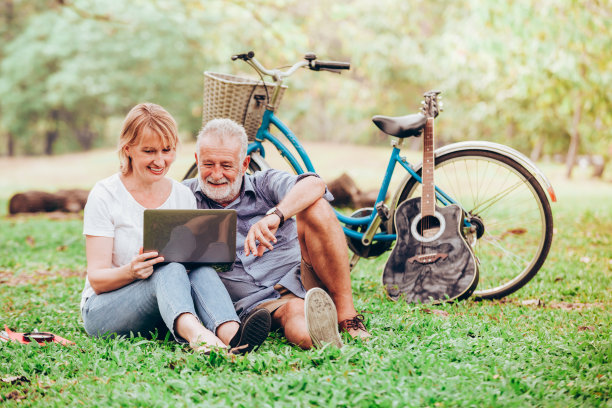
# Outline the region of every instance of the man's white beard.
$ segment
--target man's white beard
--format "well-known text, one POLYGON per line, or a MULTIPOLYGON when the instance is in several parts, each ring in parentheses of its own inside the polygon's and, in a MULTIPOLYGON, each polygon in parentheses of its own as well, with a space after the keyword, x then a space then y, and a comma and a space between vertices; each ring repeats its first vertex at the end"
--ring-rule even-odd
POLYGON ((216 184, 228 182, 227 178, 223 177, 220 179, 216 180, 210 176, 207 178, 206 182, 202 180, 199 172, 198 175, 198 182, 202 191, 207 197, 220 204, 229 204, 238 194, 240 190, 242 182, 242 177, 237 177, 235 181, 222 187, 213 187, 209 186, 208 182, 216 184))

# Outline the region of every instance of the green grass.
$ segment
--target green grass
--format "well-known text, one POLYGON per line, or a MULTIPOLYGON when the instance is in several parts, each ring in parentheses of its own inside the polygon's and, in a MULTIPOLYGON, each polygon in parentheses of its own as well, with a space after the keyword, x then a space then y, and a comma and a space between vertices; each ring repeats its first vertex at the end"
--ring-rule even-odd
POLYGON ((45 346, 0 343, 0 395, 2 406, 233 406, 289 407, 320 406, 330 407, 411 406, 447 407, 458 406, 612 406, 612 344, 610 340, 612 271, 612 190, 605 184, 569 183, 558 186, 560 202, 553 205, 556 231, 550 256, 540 273, 524 288, 502 301, 463 302, 438 306, 414 306, 387 301, 379 280, 386 257, 360 261, 352 279, 357 308, 369 311, 365 315, 374 338, 365 343, 347 341, 348 345, 341 350, 330 349, 303 351, 288 344, 279 334, 273 333, 259 351, 245 357, 201 356, 165 339, 122 338, 101 340, 88 337, 82 328, 78 309, 85 267, 84 244, 80 217, 56 220, 41 216, 6 218, 6 199, 1 200, 0 323, 18 331, 52 331, 76 342, 76 347, 45 346))

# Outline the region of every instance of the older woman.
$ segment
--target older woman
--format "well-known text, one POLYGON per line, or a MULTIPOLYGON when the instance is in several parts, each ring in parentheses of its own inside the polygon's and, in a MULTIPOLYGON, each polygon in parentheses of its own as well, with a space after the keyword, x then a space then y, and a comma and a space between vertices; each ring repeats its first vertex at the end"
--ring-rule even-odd
POLYGON ((194 349, 209 352, 212 347, 231 348, 240 352, 250 351, 261 344, 267 336, 270 325, 269 313, 252 314, 241 324, 235 312, 231 299, 215 271, 210 267, 201 267, 188 272, 183 265, 176 263, 155 266, 164 260, 157 252, 142 252, 143 213, 145 209, 154 208, 164 209, 197 208, 195 199, 190 189, 165 176, 175 159, 178 140, 176 123, 170 114, 160 106, 148 102, 133 107, 125 119, 119 141, 120 172, 98 182, 91 191, 84 211, 84 234, 86 238, 87 276, 81 300, 81 309, 85 329, 88 334, 95 336, 111 333, 122 335, 139 332, 145 334, 157 328, 167 327, 177 341, 190 344, 194 349))

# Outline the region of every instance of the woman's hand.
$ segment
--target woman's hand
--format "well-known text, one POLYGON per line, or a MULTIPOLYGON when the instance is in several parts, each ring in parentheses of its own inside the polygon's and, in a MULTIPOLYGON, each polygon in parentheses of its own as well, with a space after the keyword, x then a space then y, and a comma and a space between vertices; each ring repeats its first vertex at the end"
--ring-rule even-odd
POLYGON ((158 256, 158 252, 154 251, 143 253, 141 247, 140 254, 135 257, 130 263, 130 267, 129 271, 133 279, 146 279, 152 274, 154 270, 153 265, 164 261, 164 258, 162 256, 158 256))
POLYGON ((142 247, 137 255, 130 262, 118 267, 113 266, 112 261, 112 257, 114 242, 114 238, 94 236, 86 235, 86 242, 87 268, 87 275, 90 283, 96 294, 108 292, 118 289, 131 283, 137 280, 148 278, 153 272, 153 265, 163 261, 164 257, 158 256, 158 252, 152 252, 143 253, 142 247))

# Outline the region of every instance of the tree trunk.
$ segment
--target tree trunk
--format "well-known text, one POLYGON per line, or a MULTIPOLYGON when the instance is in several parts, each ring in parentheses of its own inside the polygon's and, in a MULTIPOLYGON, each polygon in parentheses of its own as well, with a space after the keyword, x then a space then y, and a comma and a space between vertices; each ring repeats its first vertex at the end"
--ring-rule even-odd
POLYGON ((44 154, 47 155, 53 155, 53 145, 56 140, 58 136, 58 132, 56 131, 47 131, 46 133, 45 146, 44 154))
POLYGON ((59 135, 59 114, 58 110, 51 110, 51 118, 54 122, 55 128, 54 130, 50 130, 46 132, 45 149, 44 151, 45 155, 53 155, 53 144, 57 139, 59 135))
POLYGON ((602 179, 603 177, 603 173, 604 173, 607 160, 603 155, 593 155, 591 160, 593 169, 591 177, 593 178, 602 179))
POLYGON ((545 137, 541 136, 536 140, 536 142, 532 150, 530 155, 530 159, 533 161, 537 161, 541 158, 544 145, 544 138, 545 137))
MULTIPOLYGON (((5 44, 10 42, 12 40, 13 36, 12 24, 14 19, 14 6, 12 0, 8 0, 3 2, 3 13, 7 29, 5 32, 3 40, 5 44)), ((15 153, 15 143, 13 134, 11 132, 7 132, 7 154, 9 157, 13 157, 15 153)), ((0 59, 2 59, 2 54, 0 54, 0 59)))
POLYGON ((7 154, 9 157, 13 157, 15 154, 15 145, 13 133, 9 132, 7 134, 7 154))
POLYGON ((90 130, 88 124, 86 126, 80 129, 75 130, 75 134, 80 145, 83 150, 87 151, 91 149, 93 145, 93 142, 96 136, 96 133, 90 130))
MULTIPOLYGON (((7 25, 7 27, 11 27, 11 25, 14 19, 14 5, 12 0, 8 0, 3 2, 4 13, 2 14, 5 16, 5 20, 7 25)), ((7 40, 11 40, 13 36, 10 29, 6 31, 6 35, 5 39, 7 40)))
POLYGON ((566 178, 570 179, 572 175, 573 168, 576 162, 576 158, 578 153, 578 149, 580 144, 580 134, 578 128, 581 119, 582 109, 582 103, 580 98, 579 98, 575 109, 572 124, 571 137, 566 160, 566 178))

